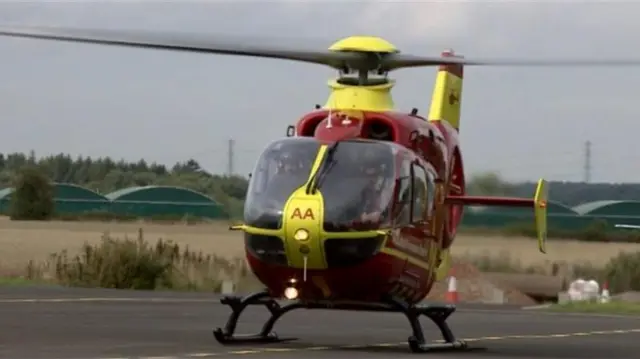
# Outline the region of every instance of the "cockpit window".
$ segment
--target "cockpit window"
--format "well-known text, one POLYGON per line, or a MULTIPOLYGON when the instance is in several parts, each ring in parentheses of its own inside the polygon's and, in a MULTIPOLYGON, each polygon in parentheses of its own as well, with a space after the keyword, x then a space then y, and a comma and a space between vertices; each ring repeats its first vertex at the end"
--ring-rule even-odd
POLYGON ((394 201, 393 190, 395 179, 395 164, 392 146, 386 143, 363 141, 344 141, 339 143, 324 170, 320 175, 321 181, 319 188, 324 201, 324 230, 329 231, 348 231, 354 228, 363 230, 370 229, 376 229, 389 223, 391 205, 394 201))
POLYGON ((412 222, 415 223, 426 221, 428 216, 427 191, 427 174, 424 168, 416 164, 413 164, 413 175, 414 173, 413 182, 413 209, 412 222))
MULTIPOLYGON (((358 230, 369 230, 390 226, 391 220, 391 209, 396 200, 394 196, 395 176, 395 151, 393 142, 355 141, 342 141, 329 146, 320 168, 316 175, 314 188, 322 196, 324 211, 322 218, 324 230, 332 232, 358 230)), ((279 229, 282 225, 283 211, 288 200, 295 191, 305 185, 309 179, 312 167, 318 155, 321 145, 316 139, 296 137, 277 141, 268 146, 258 160, 250 180, 245 207, 245 223, 250 226, 267 229, 279 229)))
POLYGON ((413 207, 412 222, 415 223, 425 222, 431 217, 433 210, 435 191, 435 176, 432 171, 417 164, 413 164, 413 207))
POLYGON ((255 167, 249 185, 245 208, 245 221, 247 225, 268 229, 280 229, 282 222, 282 212, 285 204, 293 192, 305 184, 309 177, 311 169, 321 144, 314 139, 297 137, 284 139, 273 142, 264 150, 255 167))
POLYGON ((404 226, 411 223, 411 212, 412 190, 411 162, 406 157, 401 159, 400 171, 398 175, 398 181, 396 191, 395 212, 392 218, 396 226, 404 226))
POLYGON ((436 188, 436 174, 432 171, 430 169, 427 173, 427 207, 428 215, 431 216, 434 209, 435 198, 436 188))

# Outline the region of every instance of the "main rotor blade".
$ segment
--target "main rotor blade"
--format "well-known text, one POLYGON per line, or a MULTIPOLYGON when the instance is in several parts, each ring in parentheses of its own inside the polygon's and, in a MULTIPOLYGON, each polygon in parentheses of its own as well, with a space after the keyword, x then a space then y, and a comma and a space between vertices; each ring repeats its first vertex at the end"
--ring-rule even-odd
POLYGON ((144 48, 226 55, 235 55, 290 60, 325 65, 338 69, 343 68, 348 64, 352 67, 358 67, 371 60, 367 54, 342 52, 295 50, 280 48, 270 46, 252 45, 218 41, 210 36, 190 34, 175 34, 141 31, 84 29, 57 27, 36 27, 4 26, 0 25, 0 36, 4 36, 87 43, 119 46, 144 48))
POLYGON ((39 27, 5 26, 0 25, 0 36, 30 38, 71 42, 77 42, 119 46, 170 50, 175 51, 281 59, 324 65, 337 69, 342 69, 346 67, 368 71, 378 69, 388 71, 404 68, 457 64, 467 66, 628 66, 640 66, 640 59, 612 59, 590 60, 581 59, 565 60, 504 59, 484 60, 471 60, 457 57, 419 56, 396 53, 377 54, 369 52, 346 52, 306 50, 295 50, 254 44, 226 42, 220 41, 210 36, 191 34, 172 34, 144 31, 83 29, 59 27, 39 27))
POLYGON ((382 67, 389 70, 393 70, 402 68, 443 65, 448 64, 457 64, 467 66, 569 66, 573 67, 584 66, 636 66, 640 65, 640 59, 596 59, 592 60, 584 59, 503 59, 471 60, 463 58, 451 57, 427 57, 404 54, 390 54, 382 59, 382 67))

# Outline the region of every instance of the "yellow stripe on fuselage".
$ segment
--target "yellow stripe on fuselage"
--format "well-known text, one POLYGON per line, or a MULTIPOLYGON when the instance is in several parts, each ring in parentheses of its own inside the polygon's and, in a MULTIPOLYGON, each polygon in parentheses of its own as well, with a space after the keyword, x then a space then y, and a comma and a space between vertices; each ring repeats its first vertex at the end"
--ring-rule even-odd
POLYGON ((381 252, 386 254, 409 262, 417 266, 428 270, 430 266, 429 262, 417 257, 396 249, 394 248, 387 247, 387 242, 390 238, 389 234, 390 229, 381 229, 379 230, 351 232, 332 232, 328 233, 323 231, 322 235, 324 239, 336 238, 355 239, 361 238, 361 239, 365 240, 381 235, 385 235, 385 239, 381 245, 381 252))
POLYGON ((406 261, 416 266, 429 271, 431 267, 429 263, 416 257, 395 249, 386 247, 381 250, 381 252, 386 254, 406 261))
MULTIPOLYGON (((390 237, 386 237, 385 241, 381 244, 381 248, 380 252, 410 263, 425 270, 430 270, 431 268, 430 263, 417 257, 393 248, 386 247, 386 243, 390 237)), ((319 238, 322 243, 320 248, 324 251, 324 240, 332 238, 351 238, 355 239, 360 238, 364 240, 375 237, 377 235, 384 234, 385 230, 375 231, 343 232, 325 232, 321 229, 319 238)), ((257 228, 255 227, 245 226, 244 231, 251 234, 270 236, 276 236, 282 238, 287 244, 287 240, 294 241, 296 240, 292 237, 286 238, 284 230, 272 230, 257 228)), ((326 261, 324 267, 316 268, 317 269, 326 269, 326 261)), ((293 261, 289 260, 290 266, 293 261)))

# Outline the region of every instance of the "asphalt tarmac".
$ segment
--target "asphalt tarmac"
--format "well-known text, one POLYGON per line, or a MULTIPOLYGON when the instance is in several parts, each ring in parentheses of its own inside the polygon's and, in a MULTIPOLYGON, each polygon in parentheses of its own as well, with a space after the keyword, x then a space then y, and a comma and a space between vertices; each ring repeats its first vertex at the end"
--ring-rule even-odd
MULTIPOLYGON (((0 358, 56 359, 63 358, 113 359, 118 358, 170 359, 185 358, 230 358, 249 357, 258 359, 279 358, 410 358, 421 354, 411 354, 405 342, 411 330, 402 314, 324 311, 294 311, 284 316, 275 327, 281 337, 299 337, 295 342, 257 346, 245 345, 223 347, 212 337, 212 328, 225 325, 229 309, 219 304, 219 297, 203 294, 147 292, 124 292, 111 290, 5 287, 0 289, 0 358)), ((594 358, 611 359, 640 357, 640 317, 603 316, 549 313, 501 306, 463 305, 449 320, 457 337, 469 340, 471 349, 463 352, 432 353, 424 354, 431 358, 594 358)), ((248 310, 238 332, 247 333, 257 331, 267 315, 263 308, 248 310)), ((432 340, 440 339, 434 326, 425 319, 422 324, 432 340)))

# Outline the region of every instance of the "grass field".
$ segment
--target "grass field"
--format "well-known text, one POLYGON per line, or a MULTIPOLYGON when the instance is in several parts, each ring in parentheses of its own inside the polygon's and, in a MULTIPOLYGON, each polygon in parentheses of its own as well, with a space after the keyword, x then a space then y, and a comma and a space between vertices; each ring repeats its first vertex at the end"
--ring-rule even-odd
MULTIPOLYGON (((226 223, 192 225, 132 223, 70 222, 17 222, 0 219, 0 271, 5 272, 20 269, 30 260, 45 260, 49 254, 66 249, 72 253, 81 247, 84 242, 98 243, 103 233, 108 232, 114 236, 122 236, 127 235, 135 238, 140 227, 144 230, 145 238, 154 241, 160 238, 174 241, 182 246, 187 246, 191 249, 231 258, 243 255, 243 242, 241 233, 228 231, 226 223)), ((571 241, 549 241, 546 255, 539 253, 535 241, 525 237, 477 236, 462 234, 456 238, 453 252, 454 256, 481 256, 508 255, 511 260, 519 261, 522 266, 541 265, 551 262, 563 261, 569 263, 590 262, 597 266, 603 264, 621 251, 640 251, 640 244, 598 243, 571 241)))

